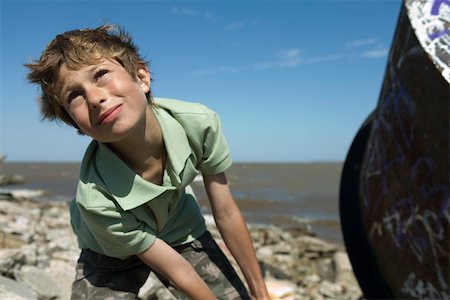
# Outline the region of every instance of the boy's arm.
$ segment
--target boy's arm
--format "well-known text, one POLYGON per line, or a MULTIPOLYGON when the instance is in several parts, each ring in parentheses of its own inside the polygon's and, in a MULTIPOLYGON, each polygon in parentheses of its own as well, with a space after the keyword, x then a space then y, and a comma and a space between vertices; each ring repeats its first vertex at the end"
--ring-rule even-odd
POLYGON ((189 262, 170 246, 161 239, 157 238, 153 245, 146 250, 136 255, 153 270, 167 279, 175 285, 179 289, 192 299, 216 299, 214 295, 207 285, 190 264, 189 262))
POLYGON ((210 200, 212 211, 218 228, 223 238, 226 245, 239 265, 242 271, 251 293, 252 299, 269 299, 266 286, 262 276, 248 229, 240 211, 233 198, 224 173, 214 175, 204 175, 203 177, 207 193, 210 200))

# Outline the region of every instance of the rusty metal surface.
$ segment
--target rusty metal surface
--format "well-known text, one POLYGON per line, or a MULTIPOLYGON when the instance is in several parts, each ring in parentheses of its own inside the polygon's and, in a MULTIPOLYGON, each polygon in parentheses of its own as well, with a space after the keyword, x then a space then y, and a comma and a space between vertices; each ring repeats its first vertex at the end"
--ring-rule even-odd
POLYGON ((377 263, 388 287, 397 298, 409 298, 448 299, 449 291, 449 226, 450 222, 449 199, 449 88, 448 84, 420 44, 411 28, 408 16, 403 9, 397 27, 397 31, 391 51, 380 98, 374 117, 360 178, 362 218, 377 263))
MULTIPOLYGON (((385 289, 385 294, 398 299, 449 299, 450 263, 449 257, 450 223, 449 177, 449 83, 448 78, 449 50, 447 42, 444 51, 442 47, 449 38, 450 31, 440 36, 440 44, 435 41, 432 48, 417 37, 424 33, 416 33, 417 23, 425 24, 428 32, 445 32, 447 27, 428 26, 436 23, 424 22, 426 18, 410 21, 410 17, 418 17, 418 7, 423 15, 426 9, 448 13, 450 7, 450 0, 420 1, 406 0, 399 17, 377 107, 370 119, 369 133, 365 135, 360 161, 347 162, 341 182, 341 202, 346 201, 350 184, 346 181, 345 174, 357 174, 353 186, 357 191, 359 218, 362 234, 353 233, 354 237, 346 238, 347 221, 342 218, 344 234, 350 255, 357 255, 356 237, 362 241, 359 248, 373 264, 365 266, 376 276, 371 279, 380 281, 379 287, 385 289)), ((368 277, 359 276, 363 291, 368 277)), ((362 264, 362 259, 353 259, 352 264, 359 270, 357 264, 362 264)), ((350 153, 346 161, 352 161, 354 150, 350 153)))

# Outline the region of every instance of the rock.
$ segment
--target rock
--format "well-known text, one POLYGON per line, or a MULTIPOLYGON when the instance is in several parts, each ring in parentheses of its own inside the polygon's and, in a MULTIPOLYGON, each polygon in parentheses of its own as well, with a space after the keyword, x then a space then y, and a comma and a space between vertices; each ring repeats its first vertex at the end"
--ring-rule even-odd
MULTIPOLYGON (((49 293, 43 295, 42 288, 35 287, 41 298, 70 299, 71 285, 75 275, 75 268, 80 252, 76 238, 71 229, 68 208, 68 203, 60 203, 25 200, 18 202, 4 201, 0 200, 0 235, 0 247, 3 239, 3 249, 0 248, 0 275, 26 281, 24 272, 44 272, 34 276, 40 279, 40 283, 58 287, 59 291, 48 289, 49 293), (30 243, 25 243, 24 239, 30 243)), ((274 226, 256 225, 248 225, 260 265, 271 292, 272 299, 315 300, 324 299, 355 300, 360 298, 361 292, 355 280, 346 252, 337 246, 312 236, 302 228, 282 228, 274 226)), ((143 299, 174 299, 172 295, 156 276, 151 276, 139 292, 143 299)), ((208 218, 207 227, 236 270, 239 276, 243 278, 241 271, 221 238, 212 218, 208 218)), ((0 290, 0 299, 23 299, 7 290, 0 290)))
POLYGON ((0 185, 6 185, 17 184, 21 184, 25 182, 25 178, 21 175, 14 175, 4 174, 0 174, 0 185))
POLYGON ((58 251, 66 251, 75 247, 77 250, 78 246, 77 241, 74 235, 72 234, 68 235, 67 232, 67 228, 63 229, 62 227, 61 229, 53 230, 48 230, 46 234, 46 241, 48 242, 47 251, 50 253, 58 251))
POLYGON ((335 282, 340 283, 346 286, 358 286, 357 280, 356 279, 350 262, 348 256, 345 252, 336 252, 334 255, 333 259, 336 271, 336 275, 335 282))
POLYGON ((289 281, 277 280, 269 280, 265 282, 268 290, 270 299, 272 300, 283 299, 283 300, 292 299, 295 294, 296 288, 295 284, 289 281))
POLYGON ((157 277, 152 271, 147 280, 144 284, 140 289, 138 294, 138 298, 144 300, 153 300, 157 299, 172 300, 177 300, 174 296, 164 285, 157 277))
POLYGON ((270 246, 261 246, 256 252, 256 256, 257 254, 258 259, 262 260, 266 260, 272 258, 274 254, 274 252, 270 246))
POLYGON ((48 300, 55 299, 60 297, 61 291, 58 287, 58 285, 54 278, 46 272, 35 267, 30 266, 26 266, 16 273, 16 277, 18 282, 22 282, 32 289, 37 295, 40 300, 48 300))
POLYGON ((26 258, 21 248, 15 248, 13 249, 0 249, 0 274, 10 276, 14 275, 13 274, 16 269, 20 269, 21 267, 24 263, 26 259, 26 258))
POLYGON ((306 247, 306 251, 323 253, 328 252, 332 252, 337 251, 337 246, 315 237, 309 236, 301 236, 296 239, 296 241, 305 245, 306 247))
POLYGON ((0 189, 0 200, 4 201, 17 200, 25 200, 34 199, 38 197, 42 196, 46 194, 46 191, 42 190, 19 189, 0 189))
POLYGON ((29 244, 24 246, 20 249, 23 254, 25 258, 24 263, 26 265, 37 265, 38 261, 38 245, 34 244, 29 244))
POLYGON ((9 190, 9 192, 12 196, 13 199, 19 199, 17 200, 26 199, 30 199, 37 198, 37 197, 45 195, 46 192, 43 190, 34 190, 22 189, 20 190, 9 190))
POLYGON ((362 295, 362 292, 354 274, 351 264, 348 257, 347 253, 339 251, 335 253, 333 258, 336 271, 336 275, 335 282, 340 284, 347 290, 347 294, 350 299, 358 299, 359 296, 362 295))
POLYGON ((24 298, 20 297, 17 295, 11 293, 7 291, 0 290, 0 300, 24 300, 24 298))
POLYGON ((284 271, 276 266, 268 264, 264 263, 260 263, 262 271, 263 274, 265 278, 271 278, 285 280, 291 279, 291 276, 287 275, 284 271))
POLYGON ((312 274, 314 275, 310 275, 306 277, 305 277, 303 282, 305 286, 311 286, 317 284, 321 282, 321 277, 316 274, 312 274))
POLYGON ((75 278, 76 272, 73 264, 72 264, 57 260, 50 260, 48 267, 44 270, 51 275, 59 288, 61 292, 60 299, 70 299, 71 295, 71 289, 72 283, 75 278))
POLYGON ((339 296, 338 295, 342 294, 344 290, 343 287, 337 284, 331 283, 330 281, 324 280, 321 284, 318 291, 319 291, 320 294, 327 298, 331 299, 335 299, 339 296))
POLYGON ((63 261, 72 265, 75 265, 79 257, 80 251, 78 250, 76 251, 60 251, 54 252, 51 254, 51 258, 54 260, 58 260, 63 261))
POLYGON ((19 215, 26 216, 29 214, 29 209, 26 207, 17 203, 11 202, 12 201, 1 200, 0 203, 0 213, 11 216, 19 215))
POLYGON ((25 242, 21 237, 14 234, 0 231, 0 249, 5 248, 18 248, 25 244, 25 242))
POLYGON ((334 282, 335 280, 336 275, 335 268, 333 261, 331 258, 327 258, 320 260, 317 265, 317 272, 320 277, 324 280, 334 282))
POLYGON ((23 283, 17 282, 9 278, 0 275, 0 299, 7 299, 34 300, 38 300, 36 293, 31 290, 28 286, 23 283))

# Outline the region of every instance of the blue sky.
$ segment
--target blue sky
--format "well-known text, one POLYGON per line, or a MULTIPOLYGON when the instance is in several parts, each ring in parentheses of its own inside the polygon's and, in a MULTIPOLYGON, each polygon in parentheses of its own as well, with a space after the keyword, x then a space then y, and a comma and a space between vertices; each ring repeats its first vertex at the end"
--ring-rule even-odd
POLYGON ((46 44, 57 34, 72 29, 94 27, 108 22, 121 25, 132 35, 142 54, 149 61, 154 80, 153 89, 154 96, 175 98, 202 103, 217 111, 221 117, 225 133, 235 162, 282 162, 343 161, 356 132, 369 113, 376 107, 389 51, 401 5, 399 0, 357 1, 135 1, 1 1, 1 53, 0 153, 8 155, 8 161, 77 161, 81 159, 89 138, 78 136, 72 128, 47 121, 41 122, 36 100, 38 88, 25 82, 26 70, 23 64, 39 57, 46 44))

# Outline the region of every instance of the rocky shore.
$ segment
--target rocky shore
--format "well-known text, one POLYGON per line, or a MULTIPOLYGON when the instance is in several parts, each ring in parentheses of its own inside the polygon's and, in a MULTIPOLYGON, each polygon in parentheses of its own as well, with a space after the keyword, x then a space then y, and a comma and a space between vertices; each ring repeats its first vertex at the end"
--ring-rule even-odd
MULTIPOLYGON (((0 299, 70 299, 71 283, 75 275, 75 265, 79 254, 76 239, 71 230, 69 222, 68 203, 43 202, 18 197, 7 200, 0 200, 0 299)), ((250 230, 264 274, 272 299, 359 299, 362 294, 355 279, 346 253, 342 246, 332 244, 317 238, 311 233, 310 226, 306 224, 301 228, 284 229, 272 226, 249 225, 250 230)), ((140 295, 142 299, 174 299, 156 278, 151 276, 141 290, 140 295)), ((229 254, 211 218, 207 216, 208 227, 226 254, 229 254)))

